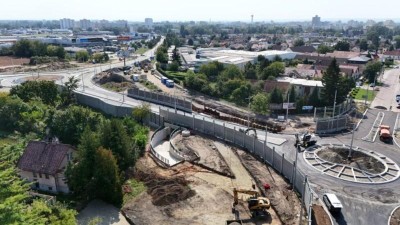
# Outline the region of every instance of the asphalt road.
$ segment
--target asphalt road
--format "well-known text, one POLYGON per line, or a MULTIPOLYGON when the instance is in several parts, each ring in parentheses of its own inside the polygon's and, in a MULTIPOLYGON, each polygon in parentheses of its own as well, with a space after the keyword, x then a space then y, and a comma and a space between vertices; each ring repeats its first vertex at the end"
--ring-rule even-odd
MULTIPOLYGON (((391 111, 398 112, 400 112, 400 109, 397 108, 397 103, 395 98, 397 94, 400 94, 400 87, 399 83, 400 69, 388 69, 390 70, 386 70, 381 80, 377 79, 381 82, 384 83, 383 86, 377 87, 375 88, 379 88, 379 92, 378 90, 375 98, 372 102, 371 104, 371 108, 374 108, 378 106, 382 106, 390 110, 391 105, 392 106, 391 111)), ((372 89, 371 87, 370 90, 372 89)))

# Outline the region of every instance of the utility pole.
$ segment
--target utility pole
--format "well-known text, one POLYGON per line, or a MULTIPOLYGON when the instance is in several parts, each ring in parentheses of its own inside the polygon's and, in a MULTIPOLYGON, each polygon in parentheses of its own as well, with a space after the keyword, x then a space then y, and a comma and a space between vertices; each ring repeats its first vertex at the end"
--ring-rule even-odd
POLYGON ((290 94, 289 96, 290 89, 287 94, 287 100, 288 98, 287 104, 286 117, 286 121, 288 121, 289 106, 290 94))
POLYGON ((81 73, 82 84, 82 88, 84 92, 85 90, 84 81, 83 77, 83 73, 81 73))
POLYGON ((368 96, 369 86, 367 86, 367 90, 365 100, 365 106, 367 106, 367 102, 368 96))
MULTIPOLYGON (((248 98, 245 98, 249 100, 248 107, 250 111, 250 100, 251 100, 253 96, 249 96, 248 98)), ((248 128, 250 128, 250 113, 248 113, 248 128)))
POLYGON ((353 126, 352 137, 350 147, 348 156, 348 160, 351 160, 352 156, 353 144, 354 136, 356 125, 355 123, 353 126))

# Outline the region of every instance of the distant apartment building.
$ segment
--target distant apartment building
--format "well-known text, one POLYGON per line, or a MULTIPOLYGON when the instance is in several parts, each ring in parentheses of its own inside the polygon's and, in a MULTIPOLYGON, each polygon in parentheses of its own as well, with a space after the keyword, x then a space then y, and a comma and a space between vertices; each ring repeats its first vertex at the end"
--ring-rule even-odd
POLYGON ((153 24, 153 19, 151 18, 145 18, 145 24, 148 28, 152 28, 153 24))
POLYGON ((75 25, 75 21, 73 19, 63 18, 65 19, 60 19, 60 29, 73 29, 75 25))
POLYGON ((312 20, 312 26, 313 28, 317 28, 321 26, 321 17, 320 17, 317 15, 313 17, 312 20))
POLYGON ((85 19, 81 19, 79 22, 79 26, 81 29, 85 29, 86 30, 90 28, 92 28, 92 24, 90 20, 85 19))
POLYGON ((128 26, 128 22, 125 20, 118 20, 116 21, 115 21, 113 25, 116 27, 123 28, 127 28, 128 26))

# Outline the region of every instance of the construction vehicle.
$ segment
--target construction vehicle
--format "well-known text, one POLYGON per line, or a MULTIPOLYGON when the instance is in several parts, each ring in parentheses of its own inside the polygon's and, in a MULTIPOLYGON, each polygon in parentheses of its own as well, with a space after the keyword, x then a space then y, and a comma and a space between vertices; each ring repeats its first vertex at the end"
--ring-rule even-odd
POLYGON ((379 130, 379 132, 380 140, 386 143, 390 142, 392 141, 392 137, 390 133, 390 126, 386 125, 380 125, 379 130))
POLYGON ((295 134, 296 140, 295 147, 300 146, 306 148, 314 145, 318 142, 315 140, 315 136, 307 132, 306 133, 301 135, 297 134, 295 134))
POLYGON ((248 206, 248 208, 251 213, 252 217, 256 219, 262 217, 268 216, 268 212, 267 211, 270 207, 270 201, 268 198, 260 196, 259 192, 255 190, 239 189, 234 188, 233 191, 234 196, 233 211, 235 211, 235 207, 238 203, 239 202, 238 195, 240 193, 246 194, 252 196, 247 200, 248 206))

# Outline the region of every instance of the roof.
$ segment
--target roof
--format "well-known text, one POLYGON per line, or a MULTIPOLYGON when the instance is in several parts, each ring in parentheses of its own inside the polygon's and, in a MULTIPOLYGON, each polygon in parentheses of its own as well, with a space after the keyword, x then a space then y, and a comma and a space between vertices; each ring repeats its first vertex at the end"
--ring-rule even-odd
POLYGON ((350 58, 349 61, 366 62, 367 62, 371 60, 371 58, 364 56, 358 56, 356 57, 350 58))
POLYGON ((74 150, 74 147, 66 144, 52 143, 45 142, 39 141, 30 141, 25 149, 24 153, 20 158, 18 162, 17 167, 22 170, 53 175, 57 173, 62 162, 70 150, 74 150))
POLYGON ((360 54, 360 52, 356 52, 342 51, 335 51, 331 53, 327 53, 326 55, 332 57, 341 58, 345 58, 347 59, 359 56, 360 54))
POLYGON ((268 93, 271 93, 275 87, 276 88, 279 89, 285 92, 289 89, 290 85, 290 82, 282 82, 274 80, 267 80, 264 85, 264 91, 268 93))
POLYGON ((400 56, 400 50, 395 50, 393 51, 387 51, 382 54, 386 55, 395 56, 400 56))
POLYGON ((290 50, 294 52, 305 53, 309 53, 316 52, 316 49, 312 46, 298 46, 296 47, 291 47, 290 50))

